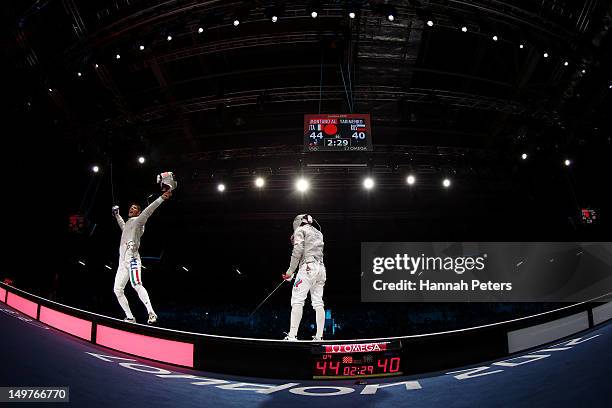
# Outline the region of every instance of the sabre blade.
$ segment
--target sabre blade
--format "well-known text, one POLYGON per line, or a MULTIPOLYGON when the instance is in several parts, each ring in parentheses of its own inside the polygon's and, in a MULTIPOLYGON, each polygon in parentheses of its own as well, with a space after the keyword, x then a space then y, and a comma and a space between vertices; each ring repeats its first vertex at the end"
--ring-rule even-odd
POLYGON ((267 300, 267 299, 271 297, 280 287, 285 281, 284 279, 283 281, 281 281, 277 287, 257 306, 249 316, 249 319, 267 300))

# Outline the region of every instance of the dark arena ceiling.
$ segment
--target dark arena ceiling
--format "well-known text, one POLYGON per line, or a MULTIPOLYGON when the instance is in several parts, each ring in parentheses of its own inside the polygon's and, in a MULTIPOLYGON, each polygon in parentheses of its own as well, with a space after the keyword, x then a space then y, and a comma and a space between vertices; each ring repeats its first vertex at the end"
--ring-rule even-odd
POLYGON ((363 223, 386 223, 388 230, 370 234, 363 240, 408 239, 392 232, 405 220, 413 225, 411 239, 505 239, 503 234, 476 235, 478 231, 499 231, 531 225, 534 232, 577 230, 572 218, 581 207, 607 208, 606 182, 609 176, 612 99, 612 9, 609 1, 530 0, 324 1, 39 0, 3 2, 10 118, 20 122, 23 147, 64 175, 60 214, 84 213, 95 223, 107 219, 113 194, 125 210, 130 200, 142 201, 155 190, 154 178, 161 170, 175 171, 181 185, 167 214, 177 228, 200 230, 205 221, 208 231, 246 222, 276 222, 286 226, 297 210, 315 213, 325 222, 363 223), (371 113, 374 151, 366 153, 307 153, 303 147, 303 114, 316 113, 371 113), (312 195, 300 196, 294 192, 294 179, 301 174, 312 179, 312 195), (429 224, 452 216, 465 222, 436 235, 429 224), (360 182, 366 173, 377 179, 374 192, 365 193, 360 182), (254 191, 253 176, 266 176, 266 191, 254 191), (406 186, 406 176, 413 173, 418 180, 413 189, 406 186), (440 188, 444 176, 453 179, 450 192, 440 188), (220 181, 228 186, 222 195, 215 188, 220 181), (142 167, 135 160, 140 154, 148 160, 142 167), (94 163, 102 168, 98 175, 89 170, 94 163), (572 168, 563 166, 564 159, 572 159, 572 168))

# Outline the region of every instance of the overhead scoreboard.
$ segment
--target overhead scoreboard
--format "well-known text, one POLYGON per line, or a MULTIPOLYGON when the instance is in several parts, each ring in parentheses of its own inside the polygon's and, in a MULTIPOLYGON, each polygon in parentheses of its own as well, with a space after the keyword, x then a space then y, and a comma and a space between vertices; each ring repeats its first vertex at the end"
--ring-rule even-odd
POLYGON ((369 114, 306 114, 304 117, 304 150, 309 152, 316 151, 372 151, 371 123, 369 114))

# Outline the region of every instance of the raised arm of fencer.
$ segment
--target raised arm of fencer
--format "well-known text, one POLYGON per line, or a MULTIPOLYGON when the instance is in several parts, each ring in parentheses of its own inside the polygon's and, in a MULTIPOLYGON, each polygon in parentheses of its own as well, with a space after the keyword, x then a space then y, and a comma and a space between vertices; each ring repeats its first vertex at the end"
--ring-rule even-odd
POLYGON ((119 213, 119 207, 117 206, 113 206, 112 208, 112 212, 115 217, 120 228, 123 231, 125 225, 125 221, 122 218, 119 213))
POLYGON ((287 276, 290 280, 298 266, 301 259, 304 253, 305 232, 303 228, 298 228, 295 232, 293 236, 293 247, 290 265, 286 273, 287 276))
POLYGON ((148 219, 153 213, 162 203, 164 201, 162 197, 160 196, 144 209, 141 213, 136 219, 136 222, 139 224, 144 225, 148 219))
POLYGON ((136 218, 136 222, 141 225, 144 225, 148 219, 153 213, 161 204, 164 201, 170 198, 173 192, 170 191, 165 192, 142 211, 140 215, 136 218))

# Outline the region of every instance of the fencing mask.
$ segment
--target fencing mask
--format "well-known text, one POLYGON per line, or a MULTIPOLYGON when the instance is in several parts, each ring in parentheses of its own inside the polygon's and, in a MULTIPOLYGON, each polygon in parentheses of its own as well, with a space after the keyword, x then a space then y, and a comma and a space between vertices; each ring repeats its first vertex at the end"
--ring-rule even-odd
POLYGON ((177 186, 177 182, 174 176, 173 172, 163 172, 157 176, 157 182, 160 186, 160 187, 163 192, 170 191, 174 190, 177 186))

